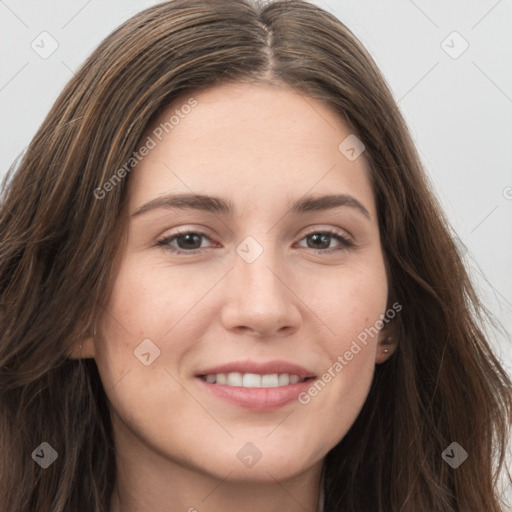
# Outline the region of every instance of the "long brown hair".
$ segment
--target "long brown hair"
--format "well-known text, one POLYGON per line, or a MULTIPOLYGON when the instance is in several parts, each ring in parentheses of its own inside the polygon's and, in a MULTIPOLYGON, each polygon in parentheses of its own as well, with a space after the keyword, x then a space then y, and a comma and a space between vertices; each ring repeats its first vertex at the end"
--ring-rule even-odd
POLYGON ((63 90, 18 164, 12 166, 4 184, 0 220, 0 509, 11 512, 108 512, 115 476, 114 448, 107 396, 93 359, 71 360, 68 356, 71 345, 89 331, 94 319, 108 299, 122 227, 119 216, 124 204, 129 172, 103 195, 96 193, 133 155, 146 128, 177 96, 229 80, 282 81, 301 93, 329 103, 365 145, 377 207, 382 246, 390 273, 390 295, 404 307, 393 321, 399 349, 386 363, 378 366, 365 406, 347 435, 328 453, 325 463, 325 510, 349 512, 501 511, 495 480, 504 463, 512 413, 512 383, 491 350, 482 326, 487 312, 476 295, 445 218, 427 180, 404 121, 378 68, 352 33, 334 16, 302 0, 281 0, 259 4, 246 0, 172 0, 147 9, 125 22, 101 43, 63 90), (43 471, 32 459, 32 452, 44 441, 57 451, 58 461, 43 471), (454 470, 440 455, 454 441, 468 452, 469 459, 454 470))

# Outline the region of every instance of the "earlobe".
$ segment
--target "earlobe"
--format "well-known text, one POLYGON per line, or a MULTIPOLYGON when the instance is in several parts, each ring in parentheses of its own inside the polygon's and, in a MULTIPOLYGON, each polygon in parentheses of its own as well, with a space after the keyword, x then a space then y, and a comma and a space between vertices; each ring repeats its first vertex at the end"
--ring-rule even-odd
POLYGON ((376 356, 375 363, 380 364, 386 362, 389 358, 396 350, 398 345, 398 341, 395 336, 389 335, 383 337, 382 340, 379 339, 376 356))

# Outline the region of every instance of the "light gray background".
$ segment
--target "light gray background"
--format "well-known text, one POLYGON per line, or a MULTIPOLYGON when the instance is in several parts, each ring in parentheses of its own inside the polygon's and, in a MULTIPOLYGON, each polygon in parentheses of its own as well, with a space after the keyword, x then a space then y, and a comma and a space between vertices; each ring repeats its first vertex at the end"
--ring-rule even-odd
MULTIPOLYGON (((497 316, 505 332, 492 331, 493 342, 499 356, 512 375, 512 354, 510 342, 512 327, 512 33, 512 0, 451 1, 389 0, 385 2, 365 0, 315 0, 314 2, 336 15, 357 35, 373 56, 388 81, 405 116, 435 190, 460 240, 470 272, 485 304, 497 316), (465 44, 470 44, 465 52, 457 56, 465 44)), ((102 39, 130 15, 159 2, 148 0, 54 0, 46 3, 33 0, 0 0, 0 179, 15 158, 27 145, 65 84, 102 39), (58 49, 47 58, 42 58, 32 49, 31 44, 42 45, 40 33, 47 31, 58 43, 58 49)))

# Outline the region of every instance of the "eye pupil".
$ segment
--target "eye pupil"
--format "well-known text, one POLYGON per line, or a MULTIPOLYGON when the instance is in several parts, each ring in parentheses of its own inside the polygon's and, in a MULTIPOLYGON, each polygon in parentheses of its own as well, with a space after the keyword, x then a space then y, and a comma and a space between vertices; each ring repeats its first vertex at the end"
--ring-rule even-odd
MULTIPOLYGON (((194 247, 186 246, 190 243, 195 246, 198 242, 200 248, 200 241, 201 235, 200 235, 193 233, 188 233, 183 235, 182 235, 176 240, 181 240, 185 239, 185 247, 180 247, 186 249, 191 249, 197 248, 199 247, 194 247)), ((178 244, 179 246, 184 245, 182 244, 178 244)))
MULTIPOLYGON (((324 247, 326 245, 328 248, 329 244, 328 240, 330 237, 330 235, 326 234, 314 234, 309 238, 312 238, 315 242, 319 240, 324 247), (327 243, 326 241, 327 239, 327 243)), ((317 248, 319 247, 314 247, 317 248)))

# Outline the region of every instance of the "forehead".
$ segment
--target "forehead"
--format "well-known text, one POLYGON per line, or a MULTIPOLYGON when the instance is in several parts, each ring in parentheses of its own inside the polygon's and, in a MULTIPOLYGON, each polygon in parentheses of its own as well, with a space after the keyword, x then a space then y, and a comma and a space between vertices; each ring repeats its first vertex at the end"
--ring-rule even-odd
POLYGON ((283 85, 228 83, 183 96, 173 102, 147 130, 140 144, 152 147, 130 175, 129 193, 132 212, 143 202, 167 193, 194 193, 228 197, 237 204, 237 209, 270 207, 309 194, 343 193, 356 196, 375 217, 373 195, 369 179, 369 167, 363 153, 357 159, 347 158, 346 145, 355 137, 330 105, 283 85))

